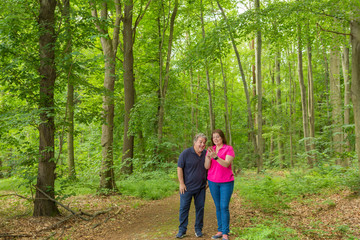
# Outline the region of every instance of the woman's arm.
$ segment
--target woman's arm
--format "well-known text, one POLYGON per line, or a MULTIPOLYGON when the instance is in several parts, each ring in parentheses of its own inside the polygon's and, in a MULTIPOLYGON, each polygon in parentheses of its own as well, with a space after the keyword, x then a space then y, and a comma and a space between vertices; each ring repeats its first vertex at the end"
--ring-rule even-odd
POLYGON ((222 166, 227 168, 228 167, 231 165, 234 159, 234 157, 229 155, 226 155, 225 159, 222 159, 218 157, 218 159, 216 161, 222 166))

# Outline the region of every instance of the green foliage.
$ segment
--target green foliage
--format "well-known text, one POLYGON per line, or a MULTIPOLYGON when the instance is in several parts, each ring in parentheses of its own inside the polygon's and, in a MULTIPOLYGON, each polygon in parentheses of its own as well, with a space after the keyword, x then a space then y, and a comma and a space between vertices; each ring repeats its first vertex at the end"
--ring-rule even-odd
POLYGON ((139 197, 145 199, 160 199, 164 198, 173 194, 176 189, 178 189, 178 185, 169 175, 164 172, 160 171, 156 171, 150 173, 138 175, 133 175, 128 178, 116 183, 119 187, 122 194, 126 195, 139 197))
POLYGON ((283 177, 277 176, 273 176, 270 174, 261 175, 249 178, 245 177, 241 177, 236 183, 236 189, 238 189, 241 196, 245 199, 245 203, 248 204, 265 212, 278 212, 289 207, 288 203, 295 199, 300 199, 306 195, 321 194, 328 192, 333 192, 340 189, 349 188, 355 191, 359 190, 360 179, 358 170, 350 169, 345 169, 339 166, 324 166, 305 171, 295 171, 288 174, 283 177))
POLYGON ((241 179, 237 185, 236 185, 239 190, 242 197, 246 199, 246 204, 250 204, 254 207, 262 210, 265 212, 276 212, 284 208, 288 208, 287 204, 287 198, 284 197, 282 190, 282 179, 279 177, 274 178, 269 176, 265 176, 263 177, 258 177, 249 180, 241 179))
POLYGON ((271 221, 265 221, 261 224, 259 224, 255 225, 257 226, 244 228, 236 232, 240 237, 241 235, 241 239, 252 240, 278 240, 301 239, 297 237, 297 235, 296 230, 287 227, 275 220, 271 221))

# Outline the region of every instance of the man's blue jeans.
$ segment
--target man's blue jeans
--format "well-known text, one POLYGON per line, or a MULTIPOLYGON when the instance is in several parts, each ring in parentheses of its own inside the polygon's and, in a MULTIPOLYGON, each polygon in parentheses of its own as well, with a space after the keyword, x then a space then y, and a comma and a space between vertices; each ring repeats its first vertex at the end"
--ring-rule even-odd
POLYGON ((223 233, 224 234, 228 234, 230 231, 229 227, 230 221, 229 205, 234 186, 234 181, 231 182, 219 183, 208 181, 210 191, 216 207, 216 212, 218 227, 218 231, 223 233))
POLYGON ((180 223, 179 228, 179 232, 186 233, 187 229, 188 221, 188 216, 192 199, 193 197, 194 199, 196 215, 195 227, 195 231, 199 230, 201 231, 203 227, 204 208, 205 202, 205 197, 206 193, 205 188, 195 191, 185 191, 185 193, 184 194, 180 194, 180 200, 179 221, 180 223))

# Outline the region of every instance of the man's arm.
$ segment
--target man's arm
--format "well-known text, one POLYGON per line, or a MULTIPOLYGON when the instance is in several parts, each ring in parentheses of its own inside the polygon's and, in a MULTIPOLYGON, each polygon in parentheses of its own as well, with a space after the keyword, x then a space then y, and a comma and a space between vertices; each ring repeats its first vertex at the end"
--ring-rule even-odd
POLYGON ((179 188, 180 194, 184 194, 187 190, 184 182, 183 169, 179 167, 177 167, 177 172, 178 178, 180 185, 179 183, 179 188))

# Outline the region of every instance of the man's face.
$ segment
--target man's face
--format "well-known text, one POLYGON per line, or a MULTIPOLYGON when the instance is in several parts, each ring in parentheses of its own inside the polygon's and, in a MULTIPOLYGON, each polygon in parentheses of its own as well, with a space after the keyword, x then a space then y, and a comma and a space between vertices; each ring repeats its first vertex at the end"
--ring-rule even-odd
POLYGON ((205 148, 206 144, 206 140, 203 138, 201 137, 200 136, 194 144, 194 148, 197 153, 201 153, 205 148))

